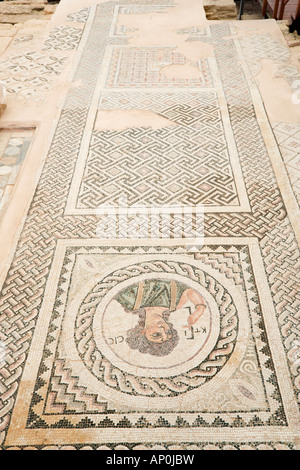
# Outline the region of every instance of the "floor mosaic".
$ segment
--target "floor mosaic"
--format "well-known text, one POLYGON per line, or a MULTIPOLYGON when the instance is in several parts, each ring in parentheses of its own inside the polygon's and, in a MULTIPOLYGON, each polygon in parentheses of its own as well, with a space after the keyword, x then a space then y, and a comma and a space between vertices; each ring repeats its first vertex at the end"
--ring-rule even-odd
MULTIPOLYGON (((228 206, 238 208, 241 204, 234 176, 233 163, 230 158, 217 97, 214 92, 198 94, 178 92, 165 94, 128 94, 124 103, 124 95, 106 94, 102 96, 99 111, 107 109, 149 109, 170 121, 170 126, 158 129, 144 128, 138 129, 126 129, 120 132, 104 131, 95 131, 92 136, 85 170, 79 190, 76 209, 91 209, 108 202, 117 203, 121 190, 126 194, 129 203, 143 203, 148 205, 185 204, 190 205, 203 204, 213 207, 228 206)), ((243 194, 246 200, 246 190, 243 194)))
POLYGON ((300 206, 300 158, 299 154, 300 142, 300 124, 290 123, 274 123, 273 127, 275 135, 281 151, 282 157, 285 163, 290 179, 292 187, 296 197, 300 206))
POLYGON ((29 130, 11 131, 2 130, 0 133, 0 214, 3 212, 8 202, 20 170, 30 146, 33 134, 33 131, 29 130))
MULTIPOLYGON (((178 27, 178 34, 191 44, 199 43, 211 46, 214 54, 190 64, 171 44, 138 48, 129 43, 126 29, 116 27, 118 15, 167 15, 176 5, 170 0, 122 0, 98 4, 68 16, 68 20, 85 24, 83 35, 75 37, 78 54, 72 81, 78 85, 70 88, 57 122, 48 153, 3 285, 0 303, 0 444, 2 448, 179 449, 299 449, 300 429, 300 387, 299 262, 297 201, 289 180, 288 165, 297 155, 287 153, 289 136, 297 137, 296 129, 270 123, 254 78, 253 43, 234 36, 232 22, 209 22, 203 27, 178 27), (106 234, 99 238, 99 205, 116 207, 120 196, 126 196, 128 207, 161 208, 167 206, 191 209, 190 229, 196 225, 196 205, 204 209, 203 244, 178 229, 176 214, 171 213, 169 237, 159 219, 155 238, 134 236, 137 225, 146 224, 147 217, 128 223, 127 236, 117 237, 109 219, 106 234), (197 78, 170 78, 165 67, 189 66, 197 73, 197 78), (139 124, 133 125, 137 111, 139 124)), ((125 229, 121 212, 116 212, 114 222, 119 229, 125 229)), ((280 61, 286 65, 287 50, 278 51, 280 61)), ((58 44, 63 30, 56 29, 58 44)))

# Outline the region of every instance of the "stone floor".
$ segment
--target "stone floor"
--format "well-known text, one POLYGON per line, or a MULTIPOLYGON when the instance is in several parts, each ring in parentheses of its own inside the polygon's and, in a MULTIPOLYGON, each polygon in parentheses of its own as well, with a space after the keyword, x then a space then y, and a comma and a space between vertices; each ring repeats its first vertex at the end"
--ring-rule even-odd
POLYGON ((0 449, 218 449, 299 450, 300 435, 299 214, 300 83, 299 62, 275 20, 255 19, 232 20, 232 7, 226 20, 208 20, 200 0, 120 0, 112 2, 97 0, 62 0, 50 22, 35 20, 16 27, 0 54, 0 80, 6 89, 6 108, 0 120, 0 190, 5 191, 13 182, 8 175, 19 172, 0 218, 0 449))

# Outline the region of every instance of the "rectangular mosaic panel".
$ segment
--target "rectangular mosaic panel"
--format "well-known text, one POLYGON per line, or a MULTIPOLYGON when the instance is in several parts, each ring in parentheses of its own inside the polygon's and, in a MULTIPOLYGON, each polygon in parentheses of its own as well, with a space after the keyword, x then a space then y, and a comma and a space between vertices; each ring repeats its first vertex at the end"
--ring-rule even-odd
POLYGON ((141 48, 126 48, 118 49, 114 48, 112 56, 111 65, 107 78, 106 87, 152 87, 172 87, 176 86, 199 87, 213 87, 213 83, 207 60, 202 60, 197 63, 197 67, 199 71, 199 77, 190 79, 170 78, 160 70, 164 67, 172 65, 185 65, 187 62, 185 57, 169 48, 149 48, 145 49, 141 48))
MULTIPOLYGON (((95 120, 94 126, 86 128, 84 141, 76 167, 67 206, 68 214, 95 214, 101 205, 117 206, 120 198, 126 198, 129 205, 157 206, 156 207, 183 205, 191 208, 201 204, 210 212, 249 211, 249 200, 243 178, 238 156, 239 152, 231 128, 228 124, 228 109, 223 105, 224 95, 220 82, 216 78, 213 90, 207 91, 198 83, 199 90, 195 92, 195 86, 185 90, 181 87, 175 93, 170 85, 165 92, 157 91, 155 84, 145 92, 136 92, 125 86, 126 91, 106 91, 105 74, 100 76, 97 88, 99 95, 98 116, 93 105, 90 121, 95 120), (101 124, 107 113, 111 113, 123 111, 122 119, 126 122, 130 117, 125 111, 139 113, 141 124, 135 126, 127 124, 123 130, 111 129, 105 130, 97 129, 97 123, 101 124), (143 126, 143 116, 148 111, 155 117, 163 119, 165 124, 158 128, 148 123, 143 126)), ((216 65, 214 60, 208 60, 206 64, 211 74, 216 65)), ((155 60, 152 56, 148 60, 155 60)))
POLYGON ((7 205, 21 167, 28 151, 34 131, 28 130, 13 131, 3 130, 0 133, 0 214, 7 205))
POLYGON ((82 211, 95 209, 102 204, 117 206, 121 193, 127 198, 129 204, 140 204, 148 206, 180 205, 191 206, 202 204, 210 209, 234 207, 239 208, 245 204, 244 189, 234 173, 216 93, 187 93, 179 92, 164 94, 159 93, 143 94, 131 93, 127 95, 111 93, 101 95, 99 107, 100 111, 119 109, 125 110, 140 109, 153 111, 170 122, 168 126, 159 129, 147 128, 129 128, 117 132, 95 130, 92 135, 78 196, 76 207, 82 211))

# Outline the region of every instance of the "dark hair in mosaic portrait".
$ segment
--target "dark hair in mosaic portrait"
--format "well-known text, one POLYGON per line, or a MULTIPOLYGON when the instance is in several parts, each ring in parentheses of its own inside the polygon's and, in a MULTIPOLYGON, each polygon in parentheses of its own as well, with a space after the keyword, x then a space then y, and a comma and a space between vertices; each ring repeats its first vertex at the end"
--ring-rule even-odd
POLYGON ((173 327, 173 326, 168 320, 170 313, 169 311, 164 312, 163 317, 168 325, 170 330, 171 335, 170 339, 161 343, 154 343, 148 340, 143 333, 145 326, 146 315, 146 311, 143 307, 137 311, 134 311, 131 313, 139 315, 139 320, 137 325, 133 328, 127 331, 127 336, 126 341, 131 349, 137 349, 140 353, 149 354, 155 356, 165 356, 171 353, 178 344, 179 338, 177 331, 173 327))

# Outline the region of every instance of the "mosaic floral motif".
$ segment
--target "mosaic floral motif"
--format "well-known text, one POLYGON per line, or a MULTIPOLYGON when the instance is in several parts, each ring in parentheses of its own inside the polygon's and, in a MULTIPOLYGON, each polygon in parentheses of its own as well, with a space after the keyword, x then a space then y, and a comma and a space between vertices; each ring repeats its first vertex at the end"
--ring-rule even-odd
POLYGON ((27 52, 1 61, 0 66, 0 81, 4 83, 8 94, 24 99, 29 99, 37 102, 41 101, 43 94, 49 90, 53 85, 57 76, 61 73, 67 59, 47 55, 44 53, 36 51, 33 52, 27 52))
POLYGON ((49 35, 49 38, 45 41, 43 49, 45 51, 51 51, 58 50, 67 51, 75 49, 78 47, 82 34, 82 30, 74 28, 67 26, 59 26, 54 28, 49 35))

